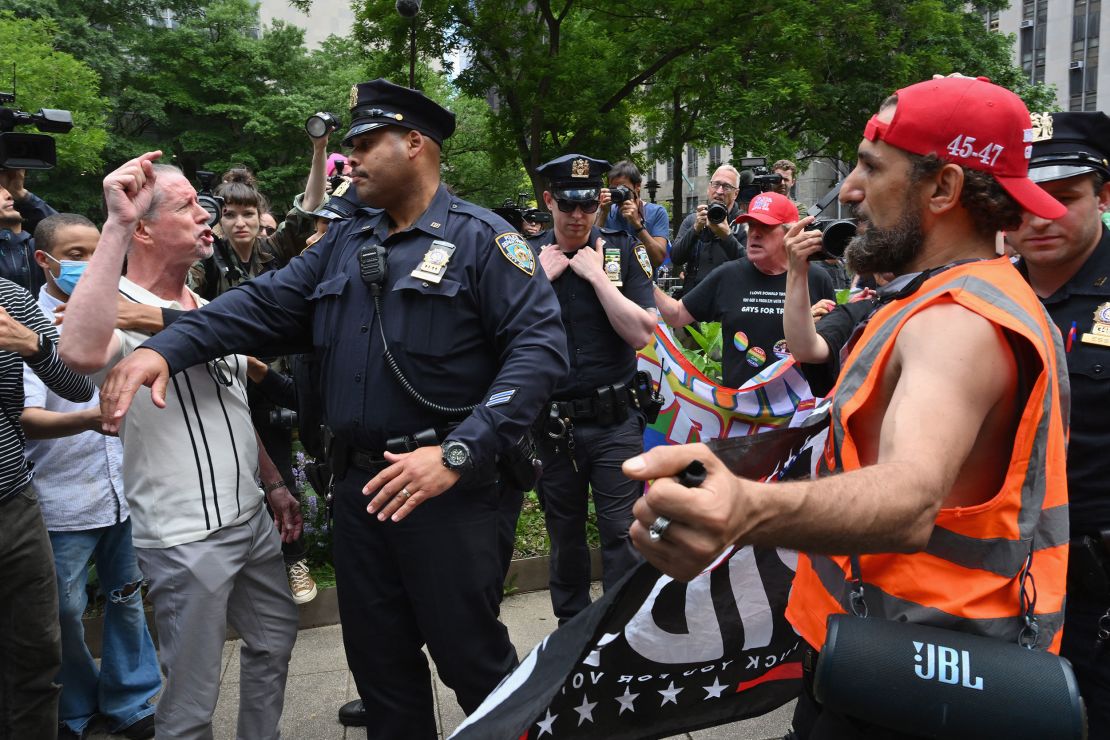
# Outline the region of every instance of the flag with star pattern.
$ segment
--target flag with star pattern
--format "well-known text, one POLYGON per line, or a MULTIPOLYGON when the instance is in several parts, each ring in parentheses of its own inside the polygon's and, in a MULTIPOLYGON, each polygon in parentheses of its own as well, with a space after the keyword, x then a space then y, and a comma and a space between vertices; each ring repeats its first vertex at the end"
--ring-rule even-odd
MULTIPOLYGON (((612 740, 662 737, 766 714, 794 698, 800 692, 804 644, 783 616, 798 556, 791 551, 745 547, 728 550, 689 584, 675 581, 644 562, 591 606, 544 639, 451 736, 460 740, 536 740, 565 737, 612 740)), ((713 450, 737 475, 761 481, 810 476, 827 429, 827 416, 818 412, 798 426, 708 443, 713 450)))

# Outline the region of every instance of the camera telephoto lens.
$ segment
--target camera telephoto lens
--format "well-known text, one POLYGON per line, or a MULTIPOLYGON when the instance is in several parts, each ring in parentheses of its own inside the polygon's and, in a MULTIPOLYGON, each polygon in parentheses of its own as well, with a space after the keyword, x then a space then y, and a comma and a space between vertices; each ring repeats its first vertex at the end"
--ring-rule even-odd
POLYGON ((339 127, 339 123, 335 116, 326 112, 318 112, 307 119, 305 126, 306 131, 312 138, 317 139, 326 136, 330 131, 339 127))
POLYGON ((715 202, 709 204, 707 211, 707 218, 709 222, 716 224, 722 223, 727 218, 727 210, 725 205, 715 202))

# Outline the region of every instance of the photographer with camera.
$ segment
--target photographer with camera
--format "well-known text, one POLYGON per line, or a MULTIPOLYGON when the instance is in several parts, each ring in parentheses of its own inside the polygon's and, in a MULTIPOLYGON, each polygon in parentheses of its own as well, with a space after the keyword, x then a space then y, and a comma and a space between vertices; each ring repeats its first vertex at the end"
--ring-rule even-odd
POLYGON ((671 258, 676 270, 684 270, 683 293, 691 291, 717 267, 739 257, 746 237, 741 224, 736 219, 741 213, 736 201, 740 183, 740 174, 732 165, 722 165, 714 173, 707 191, 708 203, 699 205, 696 211, 687 215, 680 227, 671 252, 671 258))
POLYGON ((780 159, 773 163, 771 167, 772 173, 780 176, 781 180, 771 188, 773 191, 785 196, 791 197, 791 191, 796 181, 797 169, 797 165, 790 160, 780 159))
MULTIPOLYGON (((694 290, 684 295, 679 302, 659 290, 655 291, 657 305, 664 320, 673 327, 681 327, 696 321, 717 321, 722 322, 724 386, 737 389, 767 366, 789 355, 783 324, 784 303, 786 296, 788 258, 785 245, 787 230, 798 218, 797 209, 789 199, 775 191, 758 194, 751 202, 749 212, 739 217, 749 224, 749 246, 746 256, 716 270, 694 290)), ((835 295, 832 285, 822 270, 808 272, 808 288, 814 299, 832 299, 835 295)))
POLYGON ((654 203, 646 203, 640 199, 642 175, 634 163, 626 159, 615 164, 608 173, 609 188, 601 188, 597 225, 608 229, 624 231, 641 243, 647 251, 652 267, 657 268, 664 262, 667 256, 669 230, 668 215, 664 207, 654 203))
POLYGON ((56 214, 55 210, 40 198, 27 190, 24 185, 26 171, 22 169, 0 169, 0 276, 9 279, 35 295, 44 283, 44 278, 34 263, 34 241, 32 235, 37 224, 46 217, 56 214))

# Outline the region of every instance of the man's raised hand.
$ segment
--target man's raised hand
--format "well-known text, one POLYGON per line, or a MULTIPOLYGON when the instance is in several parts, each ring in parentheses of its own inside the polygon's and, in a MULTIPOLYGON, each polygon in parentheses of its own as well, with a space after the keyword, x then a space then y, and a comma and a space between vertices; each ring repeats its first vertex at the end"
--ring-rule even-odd
POLYGON ((161 150, 146 153, 123 164, 105 178, 103 185, 104 194, 110 219, 127 226, 134 226, 149 208, 153 198, 156 177, 152 166, 162 155, 161 150))

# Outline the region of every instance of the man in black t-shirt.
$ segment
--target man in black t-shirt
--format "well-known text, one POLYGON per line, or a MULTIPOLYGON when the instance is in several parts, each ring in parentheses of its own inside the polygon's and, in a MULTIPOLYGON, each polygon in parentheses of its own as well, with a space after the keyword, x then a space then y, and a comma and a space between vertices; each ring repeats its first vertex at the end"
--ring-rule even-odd
MULTIPOLYGON (((717 267, 693 290, 677 301, 656 290, 657 305, 665 321, 673 327, 680 327, 696 321, 719 321, 722 325, 724 386, 740 387, 764 368, 789 354, 784 335, 782 315, 784 306, 787 263, 785 248, 785 233, 788 226, 800 218, 796 206, 780 193, 766 192, 753 197, 747 213, 739 218, 749 223, 747 256, 717 267)), ((808 279, 812 299, 834 298, 835 294, 831 281, 823 271, 811 271, 808 279)))

